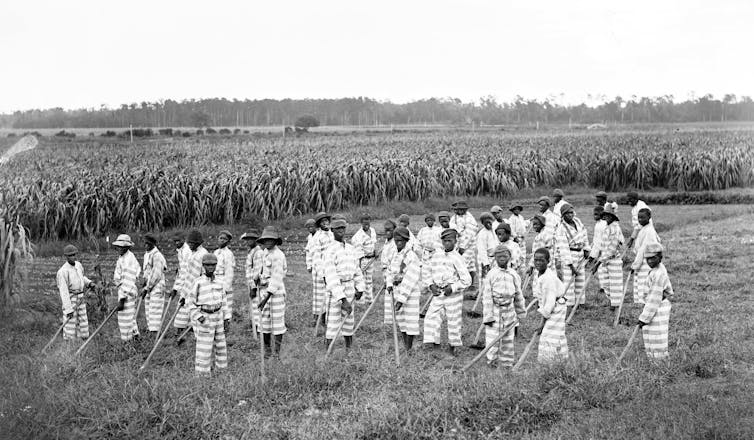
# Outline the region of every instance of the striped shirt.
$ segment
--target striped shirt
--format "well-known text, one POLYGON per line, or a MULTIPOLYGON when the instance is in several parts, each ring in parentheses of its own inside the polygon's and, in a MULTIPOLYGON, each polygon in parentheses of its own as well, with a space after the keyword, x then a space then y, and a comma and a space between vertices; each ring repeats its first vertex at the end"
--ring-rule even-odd
POLYGON ((639 320, 646 323, 650 323, 657 312, 663 300, 673 295, 673 289, 671 284, 664 264, 660 263, 658 266, 651 270, 647 278, 648 293, 645 299, 645 304, 641 314, 639 320))
POLYGON ((330 244, 334 241, 333 236, 331 231, 325 231, 320 229, 315 232, 311 251, 312 253, 312 267, 314 271, 321 273, 325 272, 325 253, 330 244))
POLYGON ((187 300, 187 304, 189 308, 191 319, 195 321, 204 314, 201 310, 201 306, 212 308, 220 307, 220 311, 215 313, 222 313, 223 319, 227 320, 231 319, 230 309, 228 308, 226 292, 221 281, 216 277, 209 278, 203 274, 193 281, 187 300))
POLYGON ((492 305, 503 307, 507 309, 512 306, 515 308, 515 312, 520 315, 525 312, 524 298, 521 289, 521 280, 519 275, 512 269, 502 269, 498 267, 493 267, 483 281, 483 292, 491 292, 490 296, 485 295, 484 299, 492 302, 483 307, 485 315, 482 322, 489 322, 494 321, 498 318, 494 314, 494 309, 492 305))
POLYGON ((471 214, 468 212, 462 216, 454 214, 450 219, 449 225, 451 229, 455 229, 458 233, 458 243, 457 248, 467 250, 474 246, 474 240, 475 240, 478 228, 477 222, 471 214))
POLYGON ((287 262, 285 254, 276 246, 269 250, 263 250, 262 255, 263 261, 261 271, 259 278, 261 286, 266 286, 265 289, 268 294, 276 294, 285 293, 285 289, 284 280, 287 273, 287 262))
POLYGON ((130 250, 118 258, 115 269, 113 278, 113 282, 118 288, 118 300, 129 297, 135 297, 137 294, 136 280, 141 272, 141 268, 134 254, 130 250))
POLYGON ((444 251, 434 253, 430 261, 430 266, 431 276, 425 280, 426 286, 433 284, 441 288, 449 285, 452 289, 453 293, 461 293, 465 289, 471 285, 471 277, 469 272, 466 267, 466 263, 463 258, 456 250, 448 252, 444 251))
POLYGON ((353 236, 350 241, 356 252, 357 259, 363 258, 367 255, 373 254, 375 250, 376 240, 376 233, 374 228, 369 227, 369 233, 366 233, 361 227, 353 236))
POLYGON ((494 252, 499 243, 498 237, 493 230, 488 230, 483 228, 478 232, 476 241, 477 249, 477 261, 480 266, 488 266, 493 264, 494 260, 494 252))
POLYGON ((252 288, 256 288, 261 272, 263 261, 263 250, 258 246, 251 249, 247 255, 245 263, 245 274, 248 287, 252 288))
POLYGON ((574 226, 564 221, 558 226, 555 238, 556 252, 562 264, 565 266, 578 263, 572 259, 571 251, 575 251, 589 250, 589 243, 586 229, 578 218, 574 217, 574 226))
POLYGON ((215 249, 214 254, 217 258, 217 262, 215 275, 223 284, 227 292, 232 292, 232 283, 234 276, 235 260, 233 252, 227 247, 215 249))
POLYGON ((165 287, 165 272, 167 269, 167 264, 164 257, 156 246, 152 250, 145 253, 143 263, 143 277, 145 280, 145 286, 148 292, 155 290, 162 291, 165 287))
POLYGON ((60 295, 64 314, 70 313, 74 311, 70 296, 74 294, 82 293, 84 289, 91 281, 83 275, 83 267, 80 262, 75 261, 73 266, 67 262, 57 271, 56 280, 60 295))
POLYGON ((518 238, 525 238, 529 225, 529 221, 525 220, 522 215, 512 215, 505 221, 511 226, 511 236, 518 238))
POLYGON ((634 248, 636 252, 636 255, 631 267, 635 271, 641 267, 645 260, 644 254, 646 246, 653 243, 661 243, 660 238, 651 222, 639 229, 639 230, 635 240, 634 248))
POLYGON ((600 220, 595 223, 593 235, 592 245, 590 253, 590 258, 598 258, 602 250, 602 244, 605 237, 604 235, 606 231, 607 227, 607 222, 604 220, 600 220))
POLYGON ((549 268, 541 275, 537 276, 532 285, 533 292, 533 296, 539 300, 539 313, 545 318, 549 318, 554 309, 556 304, 564 296, 564 287, 562 282, 557 276, 555 270, 549 268))
POLYGON ((395 286, 395 280, 400 281, 394 289, 395 300, 399 302, 405 303, 411 295, 420 292, 421 270, 421 262, 418 256, 406 245, 402 251, 396 253, 389 265, 386 274, 386 286, 395 286))
POLYGON ((548 232, 544 227, 534 238, 532 245, 532 256, 529 263, 529 267, 534 267, 533 261, 536 250, 543 248, 547 249, 550 253, 551 265, 554 265, 554 237, 548 233, 548 232))
POLYGON ((618 222, 616 221, 608 225, 603 235, 603 241, 601 245, 602 250, 598 261, 603 262, 620 257, 620 248, 624 241, 623 233, 618 222))
POLYGON ((182 282, 184 289, 181 295, 182 298, 186 298, 191 288, 195 282, 202 274, 202 258, 207 252, 205 248, 200 245, 194 252, 190 252, 185 261, 185 266, 186 268, 182 282))
POLYGON ((519 245, 509 238, 506 242, 500 243, 510 250, 511 258, 509 262, 509 268, 517 269, 521 264, 521 249, 519 245))
POLYGON ((344 284, 353 282, 355 285, 355 290, 363 292, 366 288, 363 276, 359 267, 356 250, 349 244, 336 241, 333 241, 327 249, 325 253, 325 277, 327 290, 331 292, 333 302, 346 298, 344 284))
POLYGON ((313 252, 314 234, 309 234, 307 237, 307 243, 305 247, 305 254, 306 268, 311 271, 313 268, 313 252))
POLYGON ((381 252, 380 261, 383 271, 384 272, 387 268, 390 262, 397 251, 396 245, 391 238, 390 240, 386 241, 383 247, 381 252))

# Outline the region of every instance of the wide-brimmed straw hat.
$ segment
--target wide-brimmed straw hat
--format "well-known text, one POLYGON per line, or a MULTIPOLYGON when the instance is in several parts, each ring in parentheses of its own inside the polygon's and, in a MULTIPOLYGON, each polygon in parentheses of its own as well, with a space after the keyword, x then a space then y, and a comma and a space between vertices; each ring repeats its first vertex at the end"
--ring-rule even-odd
POLYGON ((282 239, 275 228, 270 226, 264 228, 262 232, 256 241, 259 243, 261 243, 266 240, 270 239, 275 240, 276 245, 282 245, 282 239))
POLYGON ((305 227, 316 226, 316 223, 314 219, 312 218, 308 219, 307 219, 304 224, 305 227))
POLYGON ((467 209, 469 208, 467 203, 466 200, 458 200, 451 205, 453 209, 467 209))
POLYGON ((394 232, 394 237, 400 237, 407 241, 410 239, 410 233, 408 229, 404 227, 398 227, 394 232))
POLYGON ((547 204, 548 206, 552 206, 552 202, 550 198, 546 196, 541 196, 537 201, 538 204, 542 202, 548 203, 547 204))
POLYGON ((120 234, 112 244, 113 246, 122 247, 133 247, 134 245, 129 235, 125 234, 120 234))
POLYGON ((603 209, 602 216, 604 216, 609 215, 615 218, 616 221, 620 221, 617 215, 617 203, 613 202, 606 202, 603 209))
POLYGON ((523 211, 523 206, 517 203, 512 203, 509 208, 509 211, 513 211, 517 208, 522 211, 523 211))

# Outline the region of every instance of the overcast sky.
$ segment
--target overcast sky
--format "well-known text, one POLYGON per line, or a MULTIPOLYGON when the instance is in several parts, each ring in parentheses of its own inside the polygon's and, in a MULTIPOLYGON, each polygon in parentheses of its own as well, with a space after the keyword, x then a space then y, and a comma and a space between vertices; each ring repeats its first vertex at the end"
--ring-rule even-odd
POLYGON ((754 96, 754 0, 524 1, 321 1, 165 1, 3 0, 0 6, 0 112, 49 107, 80 108, 164 99, 223 97, 231 99, 369 97, 400 102, 430 97, 458 97, 467 102, 490 94, 505 102, 517 96, 541 99, 554 95, 559 103, 586 102, 588 95, 615 97, 674 95, 677 101, 708 93, 721 96, 726 93, 754 96))

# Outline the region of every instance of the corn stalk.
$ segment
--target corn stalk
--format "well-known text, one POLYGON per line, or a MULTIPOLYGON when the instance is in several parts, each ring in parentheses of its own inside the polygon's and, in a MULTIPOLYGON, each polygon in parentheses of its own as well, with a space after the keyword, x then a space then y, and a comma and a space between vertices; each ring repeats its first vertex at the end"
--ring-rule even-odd
POLYGON ((26 263, 29 263, 33 256, 33 253, 26 229, 19 222, 7 221, 4 217, 0 217, 0 310, 5 310, 8 305, 18 301, 18 293, 14 291, 14 282, 25 275, 22 269, 26 263))

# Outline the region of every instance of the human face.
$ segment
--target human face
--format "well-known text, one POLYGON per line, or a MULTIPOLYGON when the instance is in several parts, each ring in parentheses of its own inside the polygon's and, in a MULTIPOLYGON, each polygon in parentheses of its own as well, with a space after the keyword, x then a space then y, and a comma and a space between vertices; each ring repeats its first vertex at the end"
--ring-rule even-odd
POLYGON ((650 268, 654 268, 658 266, 662 260, 662 254, 657 254, 650 257, 647 257, 646 260, 647 263, 650 268))
POLYGON ((607 201, 607 199, 606 197, 598 196, 600 197, 595 197, 596 203, 596 205, 600 206, 604 206, 607 201))
POLYGON ((76 258, 77 254, 76 253, 72 253, 72 254, 65 255, 65 258, 68 263, 73 266, 75 265, 76 258))
POLYGON ((597 221, 601 220, 602 218, 602 211, 594 211, 593 216, 594 220, 597 221))
POLYGON ((542 213, 546 212, 549 207, 549 204, 543 201, 540 201, 538 204, 540 212, 541 213, 542 213))
POLYGON ((450 236, 448 237, 442 238, 443 247, 446 252, 449 252, 455 249, 457 241, 456 237, 450 236))
POLYGON ((206 276, 211 278, 214 274, 216 268, 216 264, 212 263, 213 264, 204 264, 202 265, 206 276))
POLYGON ((641 226, 645 226, 649 223, 650 217, 646 212, 642 211, 641 210, 638 214, 638 222, 641 226))
POLYGON ((333 228, 332 230, 333 236, 336 241, 343 242, 346 228, 343 226, 344 227, 333 228))
POLYGON ((575 214, 573 210, 570 210, 563 214, 562 216, 565 221, 572 224, 575 214))
POLYGON ((395 228, 394 227, 392 223, 388 222, 386 222, 384 226, 384 230, 385 234, 387 240, 393 239, 393 233, 395 228))
POLYGON ((534 265, 534 266, 540 274, 542 274, 546 271, 549 261, 543 254, 539 253, 535 253, 533 261, 534 265))
POLYGON ((482 223, 485 228, 485 229, 490 230, 492 229, 492 225, 493 221, 490 219, 485 219, 482 223))
POLYGON ((185 242, 184 240, 180 239, 175 239, 173 240, 174 244, 174 247, 177 249, 181 248, 185 242))
POLYGON ((495 253, 495 259, 498 266, 498 267, 503 268, 507 268, 509 264, 511 258, 510 253, 506 252, 495 253))
POLYGON ((197 249, 201 244, 201 242, 188 242, 189 247, 192 252, 197 250, 197 249))
POLYGON ((362 228, 363 231, 369 233, 371 225, 370 220, 364 219, 365 220, 361 220, 361 224, 362 228))
POLYGON ((454 208, 454 211, 456 215, 462 216, 466 214, 467 209, 465 208, 454 208))
POLYGON ((247 242, 247 245, 250 250, 251 249, 255 248, 257 246, 256 239, 254 238, 251 238, 243 240, 247 242))
POLYGON ((124 246, 119 246, 117 247, 119 255, 122 256, 127 252, 128 252, 129 248, 124 246))
POLYGON ((558 194, 553 194, 553 200, 556 204, 557 203, 562 200, 563 197, 558 194))
POLYGON ((262 248, 268 250, 272 249, 276 244, 276 241, 273 239, 266 239, 260 242, 262 248))
POLYGON ((449 218, 444 216, 443 216, 438 219, 441 226, 446 229, 449 228, 449 218))
POLYGON ((505 242, 509 240, 510 238, 510 234, 507 230, 499 228, 495 232, 500 242, 505 242))
POLYGON ((602 219, 605 220, 608 225, 612 224, 615 220, 615 217, 609 214, 603 214, 602 219))
POLYGON ((534 219, 531 223, 534 230, 538 233, 542 230, 544 226, 538 219, 534 219))
POLYGON ((326 218, 320 221, 319 224, 320 229, 324 231, 328 231, 330 228, 330 220, 326 218))
POLYGON ((635 206, 637 204, 638 200, 637 198, 632 196, 628 196, 627 200, 629 205, 631 206, 635 206))
POLYGON ((230 236, 229 238, 226 234, 222 234, 218 236, 218 244, 219 248, 223 248, 227 246, 230 240, 230 236))
POLYGON ((155 248, 155 244, 154 244, 150 242, 145 242, 145 247, 147 251, 150 251, 155 248))
POLYGON ((502 222, 503 220, 503 215, 502 211, 496 211, 492 213, 495 218, 498 222, 502 222))
POLYGON ((433 218, 426 218, 425 221, 426 225, 431 228, 433 227, 434 223, 435 222, 433 218))
POLYGON ((403 250, 407 243, 407 239, 406 241, 403 237, 395 236, 394 235, 394 240, 396 247, 399 252, 403 250))
POLYGON ((316 225, 309 225, 311 226, 307 226, 307 230, 311 236, 312 235, 317 231, 317 229, 316 225))
POLYGON ((517 207, 514 207, 511 212, 516 216, 520 215, 521 211, 521 209, 517 207))

